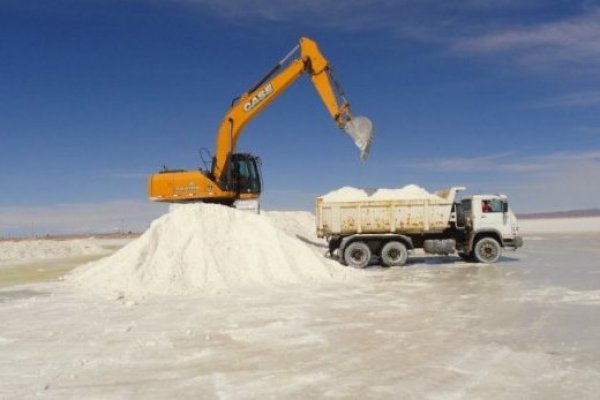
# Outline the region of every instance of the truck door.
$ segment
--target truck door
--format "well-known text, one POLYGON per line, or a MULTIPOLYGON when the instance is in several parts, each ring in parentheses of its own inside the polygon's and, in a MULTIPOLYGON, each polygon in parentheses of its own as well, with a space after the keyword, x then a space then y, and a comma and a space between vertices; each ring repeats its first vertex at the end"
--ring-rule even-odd
POLYGON ((505 235, 508 227, 508 231, 510 231, 509 217, 508 213, 504 212, 505 208, 505 202, 502 198, 494 197, 492 198, 482 198, 479 206, 480 216, 480 222, 476 227, 477 230, 488 229, 493 229, 501 232, 503 236, 505 235))

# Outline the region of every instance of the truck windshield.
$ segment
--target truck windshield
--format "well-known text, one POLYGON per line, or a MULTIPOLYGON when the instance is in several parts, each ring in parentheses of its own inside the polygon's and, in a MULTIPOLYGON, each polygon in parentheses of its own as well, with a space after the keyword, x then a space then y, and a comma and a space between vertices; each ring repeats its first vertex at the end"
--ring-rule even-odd
POLYGON ((495 198, 493 199, 483 199, 481 203, 482 212, 487 213, 500 213, 504 211, 504 202, 500 199, 495 198))
POLYGON ((490 199, 491 211, 492 212, 503 212, 503 202, 499 199, 492 199, 491 201, 490 199))

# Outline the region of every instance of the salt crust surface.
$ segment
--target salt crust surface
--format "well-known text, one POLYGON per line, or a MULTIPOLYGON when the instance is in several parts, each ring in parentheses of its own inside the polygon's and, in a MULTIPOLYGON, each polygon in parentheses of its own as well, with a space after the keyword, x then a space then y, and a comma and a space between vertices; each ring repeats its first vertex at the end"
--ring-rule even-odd
POLYGON ((144 297, 151 294, 180 295, 198 292, 228 292, 247 287, 276 287, 293 284, 338 282, 350 279, 361 272, 347 268, 323 256, 324 250, 310 245, 315 238, 306 231, 307 238, 297 231, 300 226, 306 226, 311 214, 295 213, 295 218, 288 218, 282 213, 253 214, 222 206, 209 204, 191 204, 172 207, 170 212, 155 220, 147 231, 140 237, 110 256, 82 267, 66 278, 81 290, 93 292, 110 298, 129 297, 144 297))
POLYGON ((70 257, 103 253, 107 250, 93 242, 93 239, 76 239, 72 240, 34 240, 12 241, 4 241, 0 242, 0 265, 11 264, 41 259, 64 258, 70 257))
POLYGON ((410 184, 401 188, 393 189, 382 188, 375 191, 373 194, 369 195, 365 190, 352 187, 342 187, 320 197, 327 201, 366 201, 370 200, 421 199, 441 199, 440 197, 427 191, 418 185, 410 184))
POLYGON ((520 232, 525 235, 544 233, 585 233, 600 232, 600 217, 585 217, 583 218, 557 218, 535 219, 519 219, 519 224, 520 232))

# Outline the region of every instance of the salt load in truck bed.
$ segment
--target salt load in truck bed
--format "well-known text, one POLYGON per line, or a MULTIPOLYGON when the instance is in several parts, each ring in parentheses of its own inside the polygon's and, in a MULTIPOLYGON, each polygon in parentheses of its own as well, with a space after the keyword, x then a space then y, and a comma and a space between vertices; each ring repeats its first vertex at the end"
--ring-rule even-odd
POLYGON ((457 192, 466 189, 462 187, 455 187, 437 191, 433 195, 414 185, 408 185, 401 189, 379 189, 371 195, 359 190, 346 190, 346 197, 335 192, 316 198, 316 209, 317 231, 318 237, 325 237, 333 235, 345 235, 357 233, 389 233, 400 232, 404 233, 441 232, 449 227, 449 222, 457 192))

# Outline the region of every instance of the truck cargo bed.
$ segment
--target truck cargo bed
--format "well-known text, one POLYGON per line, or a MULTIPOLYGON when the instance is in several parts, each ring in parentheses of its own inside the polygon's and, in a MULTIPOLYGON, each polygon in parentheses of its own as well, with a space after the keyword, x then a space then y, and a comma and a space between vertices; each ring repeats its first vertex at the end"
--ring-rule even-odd
POLYGON ((317 198, 316 203, 317 235, 321 237, 362 233, 399 233, 406 234, 443 232, 449 226, 453 203, 457 192, 465 188, 459 187, 436 192, 437 197, 433 197, 414 199, 394 199, 378 200, 374 199, 355 201, 331 201, 323 197, 317 198))

